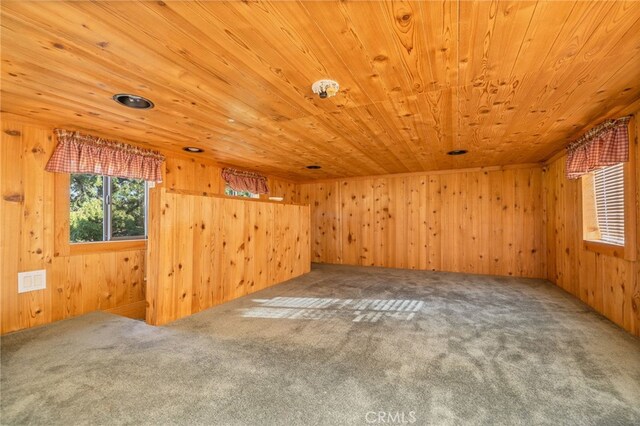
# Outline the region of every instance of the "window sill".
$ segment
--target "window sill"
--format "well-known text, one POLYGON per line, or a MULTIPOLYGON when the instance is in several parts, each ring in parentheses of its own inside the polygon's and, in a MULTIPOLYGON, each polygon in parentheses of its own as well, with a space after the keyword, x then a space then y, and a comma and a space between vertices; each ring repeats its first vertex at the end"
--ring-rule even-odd
POLYGON ((632 256, 628 256, 626 252, 625 247, 608 243, 597 241, 593 241, 585 240, 583 241, 584 249, 590 251, 608 256, 614 257, 631 261, 636 260, 632 256))
POLYGON ((69 255, 78 255, 99 253, 119 251, 138 250, 145 250, 147 239, 139 239, 137 240, 132 240, 112 241, 104 242, 82 243, 73 243, 69 245, 69 255))

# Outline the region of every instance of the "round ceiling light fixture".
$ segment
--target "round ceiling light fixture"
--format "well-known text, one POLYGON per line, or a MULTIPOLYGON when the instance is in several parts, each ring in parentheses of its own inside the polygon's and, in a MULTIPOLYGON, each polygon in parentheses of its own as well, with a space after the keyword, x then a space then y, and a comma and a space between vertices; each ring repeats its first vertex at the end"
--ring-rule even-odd
POLYGON ((330 97, 335 96, 339 89, 339 85, 336 81, 325 79, 319 80, 313 83, 312 88, 313 93, 318 94, 321 99, 324 99, 330 97))
POLYGON ((305 167, 310 170, 314 170, 321 169, 321 166, 317 165, 309 165, 305 167))
POLYGON ((454 156, 463 155, 468 153, 468 150, 462 149, 457 149, 459 150, 454 150, 447 152, 447 155, 454 156))
POLYGON ((202 149, 197 147, 193 147, 189 146, 188 147, 184 147, 183 150, 190 153, 202 153, 205 151, 202 149))
POLYGON ((148 99, 141 96, 130 94, 115 94, 112 98, 120 104, 130 108, 137 109, 150 109, 154 107, 154 103, 148 99))

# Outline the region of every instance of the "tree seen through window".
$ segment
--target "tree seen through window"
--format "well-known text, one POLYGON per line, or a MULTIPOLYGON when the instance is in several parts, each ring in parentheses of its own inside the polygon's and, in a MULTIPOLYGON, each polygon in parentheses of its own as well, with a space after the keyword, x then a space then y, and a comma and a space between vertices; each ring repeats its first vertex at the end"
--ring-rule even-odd
POLYGON ((113 178, 104 176, 83 174, 72 174, 70 188, 70 242, 75 243, 125 239, 144 238, 146 233, 146 186, 144 180, 121 178, 113 178))

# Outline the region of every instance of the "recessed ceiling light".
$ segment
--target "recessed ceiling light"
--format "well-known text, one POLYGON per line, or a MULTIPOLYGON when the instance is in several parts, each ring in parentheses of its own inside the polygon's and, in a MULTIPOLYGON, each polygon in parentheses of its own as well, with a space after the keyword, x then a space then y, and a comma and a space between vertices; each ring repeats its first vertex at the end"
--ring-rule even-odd
POLYGON ((233 123, 236 121, 234 119, 230 118, 228 120, 229 123, 233 123))
POLYGON ((139 109, 150 109, 154 107, 154 103, 151 101, 141 96, 130 94, 117 94, 113 96, 114 100, 120 104, 126 106, 130 108, 139 109))
POLYGON ((204 150, 200 148, 196 147, 184 147, 183 150, 192 153, 200 153, 204 152, 204 150))
POLYGON ((469 152, 467 151, 469 150, 462 149, 458 149, 460 150, 454 150, 447 152, 447 155, 454 156, 463 155, 469 152))
POLYGON ((316 170, 321 168, 321 166, 317 165, 310 165, 306 166, 306 168, 312 170, 316 170))

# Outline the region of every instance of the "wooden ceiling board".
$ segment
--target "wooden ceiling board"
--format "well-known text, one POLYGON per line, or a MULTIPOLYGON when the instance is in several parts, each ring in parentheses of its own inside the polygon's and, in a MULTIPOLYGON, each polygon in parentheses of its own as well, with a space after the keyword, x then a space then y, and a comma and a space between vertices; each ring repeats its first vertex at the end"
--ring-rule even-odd
POLYGON ((298 181, 344 177, 543 162, 591 126, 607 118, 630 112, 640 96, 640 2, 508 1, 476 2, 378 1, 350 2, 293 1, 257 2, 160 1, 142 2, 3 1, 0 5, 2 38, 1 111, 53 126, 77 129, 179 154, 187 144, 205 148, 205 158, 298 181), (110 96, 125 92, 149 97, 157 105, 153 110, 137 111, 118 106, 110 96), (311 83, 320 78, 335 78, 341 86, 338 96, 322 100, 310 91, 311 83), (451 157, 445 153, 453 149, 469 149, 467 156, 451 157), (306 170, 309 164, 321 164, 322 170, 306 170))

